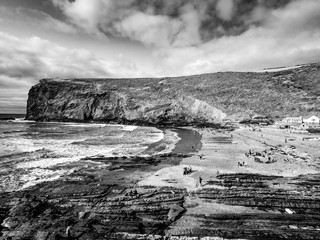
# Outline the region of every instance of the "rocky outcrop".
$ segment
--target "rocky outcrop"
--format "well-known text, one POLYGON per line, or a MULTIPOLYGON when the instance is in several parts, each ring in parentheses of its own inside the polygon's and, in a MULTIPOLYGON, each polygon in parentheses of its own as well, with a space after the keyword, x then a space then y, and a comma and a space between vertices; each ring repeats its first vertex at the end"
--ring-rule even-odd
POLYGON ((149 186, 131 187, 123 185, 112 184, 93 178, 91 170, 89 175, 81 174, 86 177, 80 178, 76 175, 49 183, 43 183, 38 186, 22 191, 7 193, 0 193, 0 208, 1 231, 0 239, 41 239, 45 240, 64 239, 94 240, 103 239, 139 239, 143 240, 152 239, 190 239, 194 240, 227 239, 319 239, 320 224, 320 206, 319 175, 305 175, 293 178, 252 174, 220 174, 217 179, 206 182, 206 187, 189 192, 185 189, 179 189, 171 187, 157 187, 149 186), (216 210, 205 209, 204 214, 193 211, 202 202, 216 210), (220 204, 229 208, 241 208, 246 209, 241 211, 231 211, 227 210, 215 212, 220 204), (193 205, 190 199, 194 199, 193 205))
POLYGON ((319 239, 320 208, 319 181, 319 175, 305 175, 293 178, 255 174, 249 174, 239 173, 237 174, 224 174, 218 175, 217 180, 207 182, 207 186, 211 187, 201 189, 189 194, 208 202, 230 206, 243 206, 249 209, 256 209, 257 211, 253 213, 247 212, 240 212, 209 214, 193 214, 192 217, 197 219, 201 226, 191 229, 181 229, 177 234, 190 235, 213 236, 217 235, 220 237, 242 239, 319 239))
POLYGON ((226 115, 220 110, 210 105, 203 101, 176 91, 172 91, 164 86, 156 80, 151 80, 147 86, 138 84, 130 87, 132 83, 128 84, 131 80, 121 80, 127 83, 122 85, 120 79, 118 85, 109 84, 117 81, 115 80, 84 80, 49 79, 45 80, 41 80, 39 84, 31 88, 29 95, 26 119, 48 121, 52 120, 65 121, 95 121, 142 124, 167 125, 187 125, 207 122, 205 123, 219 124, 226 115))
POLYGON ((97 121, 142 124, 169 125, 188 125, 208 123, 220 124, 223 118, 241 120, 257 114, 273 117, 318 115, 320 110, 320 84, 318 80, 320 76, 320 64, 310 64, 288 70, 275 72, 248 73, 240 72, 229 72, 170 78, 129 79, 48 79, 40 80, 40 83, 32 87, 29 94, 26 118, 31 120, 48 121, 97 121))
MULTIPOLYGON (((82 182, 64 182, 54 182, 54 187, 47 184, 39 191, 28 191, 20 194, 16 194, 14 198, 7 202, 3 201, 2 204, 10 207, 2 224, 2 236, 17 239, 104 239, 113 239, 110 235, 120 232, 132 233, 133 234, 163 235, 166 228, 170 225, 172 221, 169 214, 172 209, 180 208, 184 210, 182 206, 186 192, 185 190, 172 188, 160 188, 149 187, 136 189, 128 188, 122 186, 99 184, 97 182, 87 181, 85 186, 82 182), (67 230, 69 228, 69 238, 67 230)), ((181 212, 176 215, 177 219, 181 214, 181 212)))

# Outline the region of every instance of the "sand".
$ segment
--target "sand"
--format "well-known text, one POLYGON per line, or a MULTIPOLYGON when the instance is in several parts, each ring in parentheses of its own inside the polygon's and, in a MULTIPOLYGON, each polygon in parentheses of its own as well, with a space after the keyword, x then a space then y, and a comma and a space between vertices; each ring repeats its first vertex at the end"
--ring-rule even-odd
MULTIPOLYGON (((215 179, 218 174, 227 173, 256 173, 270 175, 293 176, 297 176, 301 174, 310 174, 319 172, 320 154, 320 141, 304 141, 303 138, 310 136, 302 133, 298 133, 282 129, 277 128, 277 126, 272 126, 268 127, 261 127, 253 132, 251 127, 242 127, 232 132, 224 132, 208 129, 196 129, 202 136, 201 142, 202 146, 198 153, 188 158, 184 158, 179 166, 168 167, 146 176, 137 185, 171 186, 181 188, 187 188, 189 191, 197 189, 197 185, 200 175, 204 183, 209 180, 215 179), (296 151, 309 157, 307 160, 288 159, 290 161, 278 160, 277 162, 269 164, 255 162, 253 157, 246 157, 245 154, 251 148, 261 151, 271 146, 279 146, 288 147, 292 145, 297 149, 296 151), (183 167, 191 166, 193 172, 187 175, 183 175, 183 167), (239 167, 237 162, 245 162, 245 167, 239 167), (285 142, 285 138, 291 138, 296 140, 285 142)), ((312 135, 312 137, 319 137, 319 135, 312 135)))
MULTIPOLYGON (((173 166, 158 170, 157 172, 149 174, 136 184, 139 186, 151 185, 156 186, 170 186, 180 188, 186 188, 190 196, 185 198, 184 207, 188 210, 172 227, 167 233, 175 235, 187 228, 200 228, 199 219, 194 216, 198 214, 208 216, 216 214, 249 214, 247 213, 259 214, 264 213, 256 208, 241 206, 233 206, 221 204, 216 201, 206 201, 197 197, 197 191, 201 188, 218 188, 220 187, 212 184, 205 185, 207 181, 216 180, 217 174, 232 173, 255 173, 268 175, 293 176, 297 176, 301 174, 311 174, 319 172, 320 154, 320 141, 307 141, 301 140, 309 135, 299 133, 291 132, 287 130, 280 129, 275 126, 261 128, 257 131, 252 131, 253 128, 243 127, 231 132, 226 132, 207 129, 196 129, 202 136, 201 142, 202 146, 200 150, 191 157, 184 158, 178 166, 173 166), (258 151, 262 151, 267 148, 280 145, 289 148, 292 144, 297 148, 294 151, 304 156, 309 156, 306 160, 289 159, 291 161, 286 161, 279 159, 277 162, 268 164, 255 162, 253 157, 248 157, 244 154, 253 148, 258 151), (187 175, 183 175, 183 167, 191 166, 193 172, 187 175), (198 185, 199 177, 203 178, 203 186, 198 185), (245 167, 238 167, 238 162, 245 162, 245 167), (284 138, 291 138, 296 140, 286 142, 284 138)), ((285 185, 281 184, 276 187, 287 188, 289 191, 290 185, 285 185)), ((269 212, 279 213, 275 209, 269 212)), ((319 135, 311 135, 314 137, 319 137, 319 135)))

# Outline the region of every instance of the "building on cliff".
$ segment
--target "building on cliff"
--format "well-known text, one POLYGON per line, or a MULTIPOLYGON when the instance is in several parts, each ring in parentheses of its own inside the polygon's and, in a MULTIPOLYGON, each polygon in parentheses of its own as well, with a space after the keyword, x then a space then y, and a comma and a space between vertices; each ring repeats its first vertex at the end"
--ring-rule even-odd
POLYGON ((282 120, 282 123, 287 124, 294 124, 303 123, 303 119, 301 115, 300 117, 287 117, 282 120))
POLYGON ((311 116, 311 117, 304 119, 303 118, 303 123, 304 123, 310 126, 319 126, 319 122, 320 122, 319 118, 315 116, 311 116))

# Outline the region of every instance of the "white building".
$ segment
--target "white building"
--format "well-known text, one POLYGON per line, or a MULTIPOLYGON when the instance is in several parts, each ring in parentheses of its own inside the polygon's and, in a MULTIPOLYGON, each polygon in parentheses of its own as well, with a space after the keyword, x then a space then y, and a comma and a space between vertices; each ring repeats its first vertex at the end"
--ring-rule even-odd
POLYGON ((319 126, 319 121, 320 121, 318 117, 314 116, 311 116, 311 117, 304 119, 303 118, 303 122, 311 126, 319 126))
POLYGON ((282 123, 292 124, 299 123, 303 123, 303 119, 301 115, 300 117, 287 117, 282 120, 282 123))

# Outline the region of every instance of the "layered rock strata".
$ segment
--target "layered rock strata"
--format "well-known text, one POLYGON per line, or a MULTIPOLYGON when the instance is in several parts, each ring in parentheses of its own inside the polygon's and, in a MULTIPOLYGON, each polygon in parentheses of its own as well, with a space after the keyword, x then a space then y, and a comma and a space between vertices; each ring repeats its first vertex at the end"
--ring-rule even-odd
POLYGON ((2 239, 9 237, 16 239, 67 239, 66 231, 69 226, 70 239, 203 239, 319 239, 320 225, 320 200, 319 175, 309 175, 296 178, 287 178, 254 174, 230 174, 220 175, 217 180, 207 182, 205 188, 190 192, 183 189, 168 187, 158 187, 148 186, 136 188, 115 184, 111 185, 97 179, 90 179, 88 172, 87 178, 81 180, 76 177, 43 184, 25 191, 0 194, 2 226, 2 239), (197 199, 208 205, 217 206, 240 206, 251 211, 234 212, 228 211, 214 213, 210 210, 203 214, 192 212, 196 205, 188 204, 189 199, 197 199), (183 210, 175 212, 176 208, 183 210))

